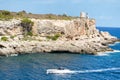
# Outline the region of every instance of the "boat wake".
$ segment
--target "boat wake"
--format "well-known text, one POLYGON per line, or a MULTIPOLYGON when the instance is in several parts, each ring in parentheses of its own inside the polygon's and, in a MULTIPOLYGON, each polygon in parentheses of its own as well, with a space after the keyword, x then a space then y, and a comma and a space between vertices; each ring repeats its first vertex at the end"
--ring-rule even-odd
POLYGON ((47 74, 68 74, 81 73, 93 73, 102 72, 111 71, 120 70, 120 68, 105 68, 107 69, 103 69, 89 70, 80 70, 78 71, 66 69, 64 70, 50 69, 47 70, 47 74))
POLYGON ((90 73, 99 72, 112 71, 116 70, 120 70, 120 68, 105 68, 107 69, 103 69, 91 70, 87 70, 81 71, 77 71, 77 73, 90 73))

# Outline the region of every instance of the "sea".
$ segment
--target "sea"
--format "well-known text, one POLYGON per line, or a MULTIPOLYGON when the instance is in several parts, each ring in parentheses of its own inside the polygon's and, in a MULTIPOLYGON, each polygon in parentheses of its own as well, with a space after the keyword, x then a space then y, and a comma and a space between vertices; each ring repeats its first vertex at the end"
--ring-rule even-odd
MULTIPOLYGON (((82 54, 84 55, 79 54, 61 53, 41 53, 27 54, 15 56, 4 57, 0 57, 0 80, 120 80, 120 43, 117 43, 109 45, 114 50, 113 52, 109 52, 101 53, 97 55, 88 55, 82 54), (50 69, 56 69, 60 67, 62 67, 71 71, 72 72, 66 73, 61 73, 63 74, 56 73, 58 74, 52 73, 48 73, 47 75, 47 70, 50 69)), ((97 28, 102 31, 107 31, 114 36, 120 38, 120 28, 99 27, 98 27, 97 28)))

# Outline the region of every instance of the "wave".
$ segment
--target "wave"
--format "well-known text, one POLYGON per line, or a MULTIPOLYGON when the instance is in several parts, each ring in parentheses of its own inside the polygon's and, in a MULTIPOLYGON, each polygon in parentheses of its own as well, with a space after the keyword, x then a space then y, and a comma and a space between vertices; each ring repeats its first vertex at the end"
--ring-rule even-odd
POLYGON ((109 56, 109 54, 105 52, 104 53, 100 52, 101 53, 98 53, 94 56, 109 56))
POLYGON ((112 52, 120 52, 120 50, 115 50, 112 52))
POLYGON ((18 56, 18 54, 10 54, 10 56, 18 56))
POLYGON ((109 44, 109 46, 114 46, 118 44, 120 44, 120 42, 116 42, 113 44, 109 44))
POLYGON ((71 70, 67 69, 66 71, 66 69, 61 71, 61 70, 56 71, 58 70, 56 69, 49 69, 46 71, 51 70, 49 73, 48 71, 47 74, 50 73, 54 74, 52 73, 57 74, 68 74, 81 73, 95 73, 102 72, 111 71, 120 70, 120 68, 105 68, 107 69, 103 69, 89 70, 77 70, 79 71, 71 70))
POLYGON ((110 53, 116 53, 120 52, 120 50, 114 50, 112 51, 100 52, 95 56, 109 56, 110 53))

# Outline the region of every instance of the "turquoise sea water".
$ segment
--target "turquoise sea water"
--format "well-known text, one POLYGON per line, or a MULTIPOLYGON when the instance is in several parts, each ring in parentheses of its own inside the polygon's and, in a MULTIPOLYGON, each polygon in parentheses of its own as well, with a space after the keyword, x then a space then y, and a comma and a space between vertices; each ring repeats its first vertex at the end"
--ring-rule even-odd
MULTIPOLYGON (((0 80, 120 80, 120 43, 117 43, 114 45, 109 46, 115 50, 116 51, 112 52, 105 53, 102 55, 85 55, 75 54, 59 53, 61 54, 55 53, 52 54, 48 53, 37 54, 22 55, 11 57, 0 57, 0 80), (46 74, 46 71, 49 69, 55 69, 59 67, 63 67, 68 69, 74 72, 75 73, 63 74, 46 74)), ((120 28, 99 28, 100 30, 109 31, 111 34, 120 38, 120 28)))

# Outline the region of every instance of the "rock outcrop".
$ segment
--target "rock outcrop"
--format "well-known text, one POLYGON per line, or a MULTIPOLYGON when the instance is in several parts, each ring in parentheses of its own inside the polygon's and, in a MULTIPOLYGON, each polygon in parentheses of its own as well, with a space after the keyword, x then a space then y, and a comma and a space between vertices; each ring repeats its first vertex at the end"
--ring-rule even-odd
POLYGON ((117 39, 116 37, 112 36, 107 32, 103 32, 96 29, 96 23, 95 19, 81 18, 77 19, 71 20, 44 20, 36 19, 32 19, 30 20, 34 22, 33 28, 32 26, 32 31, 35 36, 30 36, 26 37, 31 39, 29 40, 28 38, 26 42, 24 39, 25 38, 23 34, 21 24, 20 26, 21 20, 18 20, 14 19, 10 21, 0 21, 0 36, 6 36, 8 37, 8 41, 1 41, 0 44, 0 55, 4 55, 7 56, 13 54, 21 54, 28 53, 47 52, 67 52, 76 53, 93 54, 97 54, 98 52, 111 51, 113 50, 107 46, 109 45, 106 44, 113 43, 118 40, 117 39), (53 41, 47 38, 48 36, 52 36, 56 34, 60 34, 59 38, 55 41, 53 41), (10 35, 11 36, 15 36, 15 37, 11 39, 10 35))
POLYGON ((21 30, 21 26, 19 24, 22 22, 20 20, 12 19, 14 20, 6 21, 0 21, 0 36, 7 36, 18 35, 22 34, 21 30))

